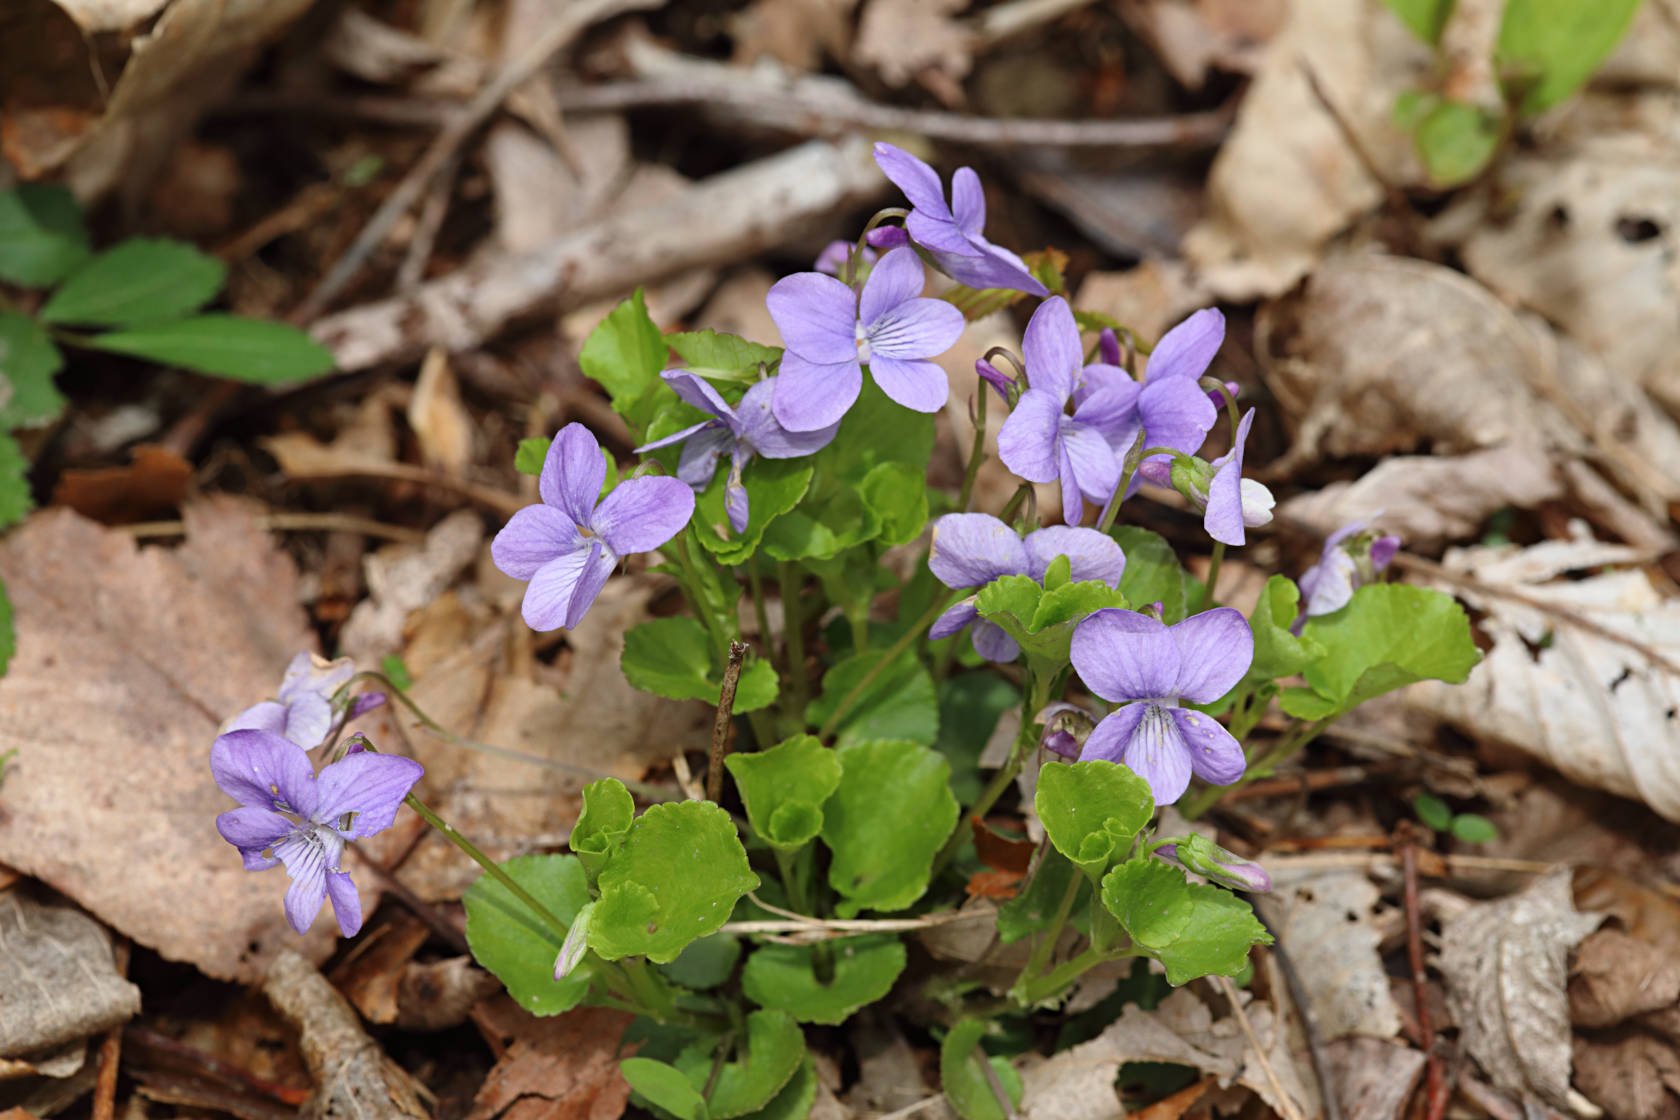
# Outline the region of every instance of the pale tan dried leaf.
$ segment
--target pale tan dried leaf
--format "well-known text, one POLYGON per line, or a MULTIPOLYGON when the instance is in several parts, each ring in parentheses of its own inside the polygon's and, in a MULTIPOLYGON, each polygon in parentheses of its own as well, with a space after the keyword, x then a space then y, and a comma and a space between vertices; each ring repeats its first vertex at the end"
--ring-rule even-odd
POLYGON ((1451 589, 1483 614, 1479 626, 1494 643, 1463 686, 1422 681, 1406 693, 1411 702, 1479 737, 1508 744, 1535 755, 1577 782, 1642 801, 1667 819, 1680 821, 1680 756, 1673 750, 1680 708, 1680 601, 1662 598, 1637 567, 1567 580, 1555 577, 1640 559, 1632 549, 1579 540, 1549 542, 1527 548, 1449 550, 1444 564, 1454 572, 1521 598, 1481 592, 1471 585, 1451 589))
MULTIPOLYGON (((1256 1093, 1274 1109, 1285 1111, 1234 1016, 1214 1020, 1210 1011, 1189 988, 1179 988, 1149 1012, 1132 1005, 1098 1037, 1064 1051, 1023 1071, 1024 1088, 1020 1111, 1025 1120, 1111 1120, 1119 1114, 1113 1083, 1120 1066, 1131 1061, 1159 1061, 1185 1065, 1218 1077, 1221 1085, 1238 1084, 1256 1093)), ((1317 1105, 1296 1069, 1285 1031, 1280 1030, 1270 1004, 1253 1000, 1244 1006, 1250 1023, 1266 1052, 1266 1057, 1298 1115, 1315 1115, 1317 1105)))
POLYGON ((953 80, 964 77, 972 65, 973 33, 954 17, 968 6, 968 0, 870 0, 863 12, 853 52, 853 60, 876 69, 888 86, 904 86, 925 69, 934 68, 953 80))
POLYGON ((1074 306, 1111 315, 1146 340, 1156 340, 1192 312, 1209 304, 1213 297, 1193 271, 1182 261, 1150 258, 1132 269, 1121 272, 1092 271, 1081 283, 1074 306))
POLYGON ((450 368, 448 355, 443 349, 434 347, 423 361, 407 411, 407 418, 418 440, 422 456, 428 465, 455 476, 460 476, 472 461, 474 424, 461 399, 455 376, 450 368))
POLYGON ((1577 913, 1572 900, 1568 869, 1549 873, 1519 894, 1477 905, 1443 925, 1439 966, 1447 981, 1447 997, 1464 1046, 1498 1088, 1527 1097, 1532 1096, 1582 1117, 1599 1116, 1599 1109, 1570 1087, 1570 1031, 1565 983, 1567 954, 1602 921, 1602 915, 1577 913))
POLYGON ((631 1017, 621 1012, 599 1007, 580 1007, 557 1017, 539 1018, 499 1003, 493 1021, 502 1035, 513 1039, 476 1094, 466 1120, 616 1120, 624 1110, 631 1089, 618 1068, 618 1043, 631 1017))
POLYGON ((820 69, 825 54, 844 61, 850 45, 850 20, 859 0, 756 0, 729 21, 734 44, 733 61, 747 65, 767 55, 793 70, 808 72, 820 69))
MULTIPOLYGON (((622 117, 612 114, 570 114, 565 121, 566 137, 575 150, 586 155, 575 169, 547 141, 521 126, 507 121, 494 126, 485 140, 484 157, 495 195, 497 241, 502 248, 515 253, 535 249, 626 204, 619 193, 631 171, 628 127, 622 117)), ((643 197, 640 201, 652 205, 665 199, 643 197)))
POLYGON ((1274 893, 1261 900, 1269 918, 1275 915, 1274 928, 1281 943, 1303 964, 1299 971, 1314 1023, 1322 1039, 1330 1041, 1354 1035, 1378 1039, 1390 1039, 1399 1032, 1400 1018, 1379 951, 1381 935, 1371 917, 1381 895, 1376 886, 1361 872, 1335 871, 1308 875, 1280 873, 1274 876, 1274 893))
POLYGON ((376 664, 383 656, 400 650, 409 613, 424 607, 441 595, 476 558, 483 540, 483 520, 471 510, 460 510, 447 516, 429 531, 423 545, 395 544, 386 546, 364 560, 369 596, 354 607, 340 637, 341 650, 364 664, 376 664))
POLYGON ((450 1029, 464 1022, 475 1005, 504 989, 502 983, 492 974, 478 967, 471 956, 459 956, 436 961, 410 962, 402 974, 395 1022, 399 1029, 423 1032, 432 1032, 450 1029))
POLYGON ((1288 22, 1271 42, 1253 84, 1246 93, 1235 126, 1215 160, 1208 181, 1209 216, 1186 236, 1182 250, 1220 297, 1241 301, 1281 293, 1308 272, 1329 240, 1380 202, 1384 191, 1344 135, 1344 125, 1390 183, 1405 184, 1422 179, 1409 138, 1392 123, 1392 106, 1396 94, 1421 85, 1433 64, 1433 52, 1413 37, 1381 0, 1295 0, 1288 22), (1312 89, 1309 70, 1336 111, 1333 116, 1312 89))
POLYGON ((1426 1058, 1422 1052, 1409 1047, 1368 1038, 1354 1037, 1330 1043, 1326 1048, 1328 1078, 1334 1086, 1346 1120, 1399 1120, 1425 1070, 1426 1058))
POLYGON ((1680 83, 1680 5, 1674 0, 1650 0, 1638 6, 1631 24, 1614 51, 1595 71, 1591 83, 1622 94, 1632 85, 1674 87, 1680 83))
POLYGON ((91 33, 132 30, 153 17, 168 4, 171 0, 52 0, 55 4, 69 15, 84 32, 91 33))
MULTIPOLYGON (((294 945, 320 959, 337 941, 329 919, 301 941, 287 924, 280 904, 286 884, 282 874, 251 874, 215 831, 215 815, 233 806, 211 779, 207 754, 221 722, 273 692, 290 657, 315 645, 296 600, 297 572, 242 502, 219 499, 186 507, 187 542, 179 548, 137 547, 132 538, 59 510, 37 514, 0 543, 0 570, 14 606, 19 651, 0 685, 0 752, 17 747, 0 812, 0 860, 52 885, 139 943, 219 978, 253 980, 280 946, 294 945)), ((363 878, 364 903, 370 910, 377 893, 363 878)))
POLYGON ((116 971, 110 935, 104 927, 77 908, 21 884, 0 893, 0 990, 6 993, 0 1021, 0 1056, 36 1055, 35 1070, 48 1076, 67 1077, 81 1067, 80 1040, 126 1021, 140 1010, 140 990, 116 971), (39 1055, 46 1051, 74 1043, 56 1067, 39 1055))
POLYGON ((1130 0, 1120 8, 1129 25, 1150 44, 1174 78, 1189 89, 1200 89, 1211 67, 1245 75, 1255 72, 1263 58, 1265 45, 1284 25, 1290 8, 1286 0, 1130 0))

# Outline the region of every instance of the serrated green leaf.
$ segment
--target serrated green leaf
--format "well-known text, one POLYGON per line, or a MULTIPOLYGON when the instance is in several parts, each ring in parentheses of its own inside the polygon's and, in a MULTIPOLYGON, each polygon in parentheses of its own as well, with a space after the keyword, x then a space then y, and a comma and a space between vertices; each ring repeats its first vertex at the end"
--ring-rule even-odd
POLYGON ((1162 621, 1170 626, 1182 620, 1187 612, 1186 575, 1176 553, 1166 541, 1156 533, 1133 526, 1116 526, 1109 533, 1120 545, 1126 558, 1126 564, 1119 587, 1127 602, 1141 608, 1157 602, 1162 603, 1162 621))
POLYGON ((727 921, 739 896, 758 887, 728 812, 709 802, 690 801, 652 805, 636 820, 597 878, 601 897, 590 928, 590 947, 609 961, 640 953, 656 963, 670 963, 691 941, 715 932, 727 921))
POLYGON ((1321 719, 1352 708, 1370 698, 1425 678, 1461 684, 1481 658, 1471 637, 1468 619, 1460 605, 1450 596, 1435 590, 1399 584, 1372 584, 1358 589, 1344 609, 1309 619, 1302 634, 1318 642, 1326 652, 1303 672, 1308 688, 1286 688, 1279 698, 1285 711, 1300 718, 1321 719))
POLYGON ((760 364, 772 365, 781 359, 782 349, 752 342, 734 334, 707 329, 702 331, 670 333, 664 336, 664 343, 682 358, 684 364, 695 374, 714 379, 732 378, 736 375, 748 374, 747 381, 757 381, 760 364))
POLYGON ((165 238, 132 238, 102 252, 72 272, 38 313, 43 321, 50 323, 121 327, 178 318, 200 309, 218 293, 226 279, 226 265, 182 241, 165 238))
POLYGON ((1041 584, 1047 592, 1056 590, 1072 582, 1071 567, 1071 559, 1065 555, 1057 555, 1048 566, 1041 584))
POLYGON ((943 1091, 952 1108, 965 1120, 1006 1120, 1006 1115, 981 1064, 982 1060, 990 1064, 1010 1101, 1011 1110, 1020 1104, 1023 1086, 1019 1076, 1008 1061, 1000 1057, 987 1057, 978 1047, 987 1030, 984 1020, 965 1018, 953 1025, 941 1045, 940 1067, 943 1091))
POLYGON ((273 385, 331 372, 336 366, 332 353, 305 333, 286 324, 217 313, 168 322, 137 326, 78 339, 76 344, 248 383, 273 385))
POLYGON ((1147 856, 1116 867, 1102 881, 1102 899, 1105 909, 1116 917, 1135 943, 1163 964, 1169 983, 1176 986, 1207 975, 1236 976, 1247 965, 1249 949, 1256 944, 1270 944, 1272 940, 1246 901, 1217 886, 1188 883, 1182 870, 1147 856))
POLYGON ((1412 803, 1415 814, 1424 825, 1435 831, 1447 831, 1453 823, 1453 814, 1449 806, 1439 798, 1425 792, 1416 796, 1412 803))
POLYGON ((10 434, 0 433, 0 530, 22 520, 34 506, 28 475, 30 465, 15 439, 10 434))
POLYGON ((51 286, 75 269, 91 252, 80 206, 67 188, 57 185, 27 183, 0 193, 0 279, 33 289, 51 286))
POLYGON ((829 477, 858 483, 877 465, 889 462, 906 463, 916 468, 918 476, 924 476, 933 447, 935 426, 933 415, 907 409, 888 398, 872 380, 866 377, 858 398, 843 420, 834 440, 818 454, 829 477))
POLYGON ((821 807, 839 785, 842 770, 837 755, 810 735, 798 735, 762 752, 731 754, 724 760, 741 794, 753 832, 774 847, 791 852, 814 840, 822 825, 821 807), (794 813, 784 811, 796 806, 794 813))
MULTIPOLYGON (((886 669, 877 674, 860 696, 847 708, 835 730, 836 745, 886 738, 908 740, 922 744, 932 744, 938 737, 938 707, 936 691, 928 668, 908 649, 886 669)), ((823 727, 839 705, 882 658, 884 651, 873 650, 845 658, 824 673, 822 695, 807 706, 806 719, 812 730, 823 727)))
POLYGON ((1085 581, 1065 584, 1053 591, 1046 591, 1027 575, 1002 576, 980 590, 976 597, 976 606, 981 616, 998 625, 1016 641, 1031 660, 1043 666, 1059 668, 1068 661, 1072 636, 1077 624, 1096 609, 1126 606, 1126 600, 1119 590, 1099 581, 1085 581))
POLYGON ((688 988, 703 991, 718 987, 728 980, 741 955, 742 949, 739 939, 731 934, 721 932, 700 938, 688 945, 674 961, 658 967, 668 978, 688 988))
POLYGON ((1386 4, 1418 38, 1432 45, 1438 43, 1446 21, 1452 10, 1454 0, 1383 0, 1386 4))
POLYGON ((807 1057, 803 1035, 795 1020, 779 1010, 761 1010, 747 1015, 746 1043, 738 1058, 715 1069, 709 1049, 695 1046, 684 1050, 676 1062, 693 1086, 702 1087, 710 1081, 712 1086, 706 1096, 707 1108, 713 1120, 732 1120, 767 1106, 794 1077, 807 1057))
MULTIPOLYGON (((715 706, 721 698, 722 670, 712 656, 708 635, 700 622, 687 616, 676 616, 643 622, 626 632, 620 665, 627 680, 636 688, 667 698, 702 700, 715 706)), ((746 663, 739 678, 732 713, 737 714, 758 710, 771 704, 778 694, 778 679, 774 668, 766 661, 755 657, 746 663)))
POLYGON ((1251 685, 1297 674, 1324 655, 1323 647, 1312 637, 1297 637, 1289 631, 1298 614, 1299 589, 1294 582, 1280 575, 1272 575, 1264 587, 1249 620, 1254 639, 1254 657, 1245 679, 1251 685))
POLYGON ((1582 86, 1625 34, 1640 0, 1509 0, 1505 7, 1494 59, 1508 87, 1521 90, 1520 112, 1531 116, 1562 102, 1582 86))
POLYGON ((833 854, 828 875, 829 883, 843 897, 836 908, 842 917, 852 917, 864 909, 891 911, 910 907, 926 890, 934 857, 956 824, 958 806, 948 787, 949 765, 940 754, 918 743, 896 739, 855 743, 837 752, 843 769, 840 785, 825 805, 822 838, 833 854))
POLYGON ((744 531, 736 534, 728 519, 725 490, 729 472, 727 459, 697 500, 696 537, 704 548, 727 567, 743 563, 757 548, 767 528, 774 520, 796 507, 807 491, 813 474, 813 466, 808 459, 771 460, 756 456, 743 468, 742 481, 748 496, 748 525, 744 531))
POLYGON ((588 337, 578 356, 583 373, 607 389, 614 410, 624 417, 638 436, 645 433, 660 391, 671 392, 658 375, 667 367, 668 350, 664 338, 646 311, 642 290, 638 288, 633 295, 619 304, 588 337))
POLYGON ((1089 876, 1099 879, 1112 860, 1126 858, 1132 838, 1149 823, 1155 808, 1148 783, 1125 766, 1101 759, 1074 763, 1047 762, 1041 768, 1033 804, 1054 847, 1089 876))
POLYGON ((807 1120, 812 1110, 819 1084, 813 1059, 808 1053, 792 1078, 764 1107, 741 1118, 741 1120, 807 1120))
POLYGON ((759 1006, 781 1010, 799 1021, 838 1025, 862 1007, 884 998, 906 965, 906 949, 894 935, 872 935, 824 943, 832 955, 832 977, 825 983, 817 978, 813 961, 818 948, 811 946, 768 944, 760 947, 750 956, 742 976, 743 993, 759 1006))
MULTIPOLYGON (((462 896, 466 912, 466 938, 475 959, 503 982, 512 997, 529 1012, 543 1016, 559 1014, 577 1005, 586 995, 591 977, 587 965, 556 982, 552 970, 564 939, 488 873, 478 878, 462 896)), ((591 898, 582 864, 572 855, 547 854, 516 857, 498 865, 517 883, 563 922, 571 923, 591 898)))
POLYGON ((1045 851, 1040 864, 1029 880, 1025 890, 998 907, 997 928, 1000 942, 1006 945, 1049 928, 1067 890, 1078 879, 1073 910, 1077 913, 1088 903, 1091 887, 1089 880, 1082 876, 1072 862, 1053 847, 1045 851))
POLYGON ((13 312, 0 312, 0 374, 5 390, 0 396, 0 430, 8 431, 25 427, 35 427, 51 422, 62 413, 67 401, 54 385, 54 376, 63 365, 63 357, 45 330, 32 318, 13 312))
MULTIPOLYGON (((1478 814, 1459 814, 1451 820, 1451 832, 1459 840, 1468 843, 1488 843, 1498 838, 1500 832, 1495 824, 1487 818, 1478 814)), ((4 664, 0 664, 1 671, 4 664)))
POLYGON ((592 883, 634 822, 634 801, 627 789, 618 779, 606 778, 590 783, 582 789, 581 808, 567 845, 579 858, 592 883))
POLYGON ((1137 945, 1150 950, 1157 950, 1171 944, 1181 936, 1191 921, 1195 906, 1183 870, 1148 856, 1133 859, 1113 869, 1102 880, 1102 900, 1106 909, 1118 919, 1122 927, 1137 945))
POLYGON ((1484 170, 1497 151, 1502 133, 1501 116, 1478 106, 1444 99, 1424 113, 1413 128, 1415 144, 1433 186, 1440 188, 1459 186, 1472 180, 1484 170))
POLYGON ((879 521, 880 527, 875 537, 882 545, 891 546, 907 543, 921 534, 928 521, 928 499, 925 481, 925 467, 905 462, 885 462, 874 465, 863 478, 858 490, 865 504, 879 521))
POLYGON ((642 1057, 634 1057, 620 1061, 620 1069, 632 1089, 648 1101, 681 1120, 709 1120, 709 1112, 704 1099, 681 1070, 664 1062, 642 1057))

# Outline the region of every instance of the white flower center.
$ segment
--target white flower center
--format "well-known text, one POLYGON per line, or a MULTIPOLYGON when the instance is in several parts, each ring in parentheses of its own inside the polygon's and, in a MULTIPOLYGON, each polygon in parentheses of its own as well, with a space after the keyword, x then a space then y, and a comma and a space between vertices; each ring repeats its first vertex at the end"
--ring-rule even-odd
POLYGON ((864 324, 860 321, 855 325, 854 334, 860 362, 867 363, 872 359, 871 342, 864 324))

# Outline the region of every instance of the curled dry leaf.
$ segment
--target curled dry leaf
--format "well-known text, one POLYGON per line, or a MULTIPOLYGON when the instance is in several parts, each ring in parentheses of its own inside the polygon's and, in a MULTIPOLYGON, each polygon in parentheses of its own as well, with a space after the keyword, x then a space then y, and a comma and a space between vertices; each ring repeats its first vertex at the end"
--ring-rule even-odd
POLYGON ((1680 1055, 1673 1040, 1638 1030, 1616 1030, 1601 1036, 1577 1036, 1572 1047, 1576 1082, 1586 1097, 1601 1104, 1614 1120, 1671 1120, 1680 1113, 1680 1055))
POLYGON ((1663 952, 1660 948, 1617 929, 1602 928, 1584 939, 1569 972, 1568 993, 1571 1022, 1579 1026, 1595 1028, 1615 1026, 1636 1015, 1673 1008, 1680 1000, 1680 961, 1663 952))
POLYGON ((369 597, 355 606, 340 638, 343 653, 369 664, 401 649, 409 613, 431 604, 475 561, 483 539, 483 520, 471 510, 460 510, 445 517, 429 531, 423 544, 395 544, 384 547, 364 560, 369 597))
POLYGON ((559 1016, 540 1019, 511 1005, 511 1001, 497 1000, 482 1018, 493 1030, 512 1040, 474 1098, 467 1120, 616 1120, 624 1110, 630 1090, 618 1067, 619 1041, 632 1016, 602 1007, 580 1007, 559 1016))
POLYGON ((1449 550, 1444 566, 1476 582, 1450 588, 1483 614, 1480 626, 1494 644, 1463 686, 1422 682, 1407 693, 1412 702, 1478 736, 1508 744, 1537 756, 1576 782, 1640 800, 1666 819, 1680 822, 1680 761, 1673 748, 1680 721, 1680 601, 1662 598, 1640 569, 1616 570, 1568 581, 1556 577, 1639 560, 1634 550, 1585 540, 1549 542, 1525 548, 1449 550))
MULTIPOLYGON (((12 599, 19 649, 0 685, 0 754, 15 747, 0 811, 0 860, 52 885, 117 929, 169 959, 189 961, 214 978, 254 980, 279 946, 294 945, 320 959, 337 940, 327 919, 301 942, 286 923, 282 907, 284 876, 251 874, 215 831, 214 818, 232 805, 209 774, 208 753, 220 722, 274 691, 291 656, 315 645, 297 601, 297 572, 242 502, 219 499, 185 507, 187 541, 180 548, 137 547, 133 539, 64 511, 40 512, 0 542, 0 574, 12 599)), ((363 876, 363 905, 370 911, 376 895, 363 876)))
POLYGON ((55 1072, 39 1059, 32 1063, 38 1070, 61 1078, 81 1067, 81 1040, 126 1021, 140 1010, 140 990, 115 971, 109 931, 76 907, 40 897, 41 893, 21 883, 0 894, 0 991, 6 992, 4 1014, 0 1014, 0 1055, 10 1058, 40 1053, 68 1043, 76 1043, 67 1071, 55 1072))
POLYGON ((1326 1047, 1327 1077, 1334 1087, 1344 1115, 1359 1120, 1399 1120, 1425 1070, 1426 1058, 1422 1051, 1370 1038, 1353 1037, 1331 1043, 1326 1047))
POLYGON ((1281 1102, 1233 1015, 1215 1021, 1209 1008, 1187 987, 1175 991, 1150 1012, 1128 1004, 1121 1017, 1096 1037, 1022 1071, 1024 1086, 1020 1112, 1024 1120, 1108 1120, 1117 1115, 1114 1082, 1120 1066, 1128 1062, 1157 1061, 1189 1066, 1218 1078, 1221 1085, 1239 1084, 1254 1092, 1279 1113, 1313 1116, 1318 1112, 1317 1102, 1301 1079, 1291 1055, 1286 1031, 1280 1030, 1271 1005, 1261 1001, 1247 1002, 1245 1010, 1252 1028, 1266 1050, 1266 1058, 1290 1102, 1281 1102))
POLYGON ((1279 915, 1274 927, 1279 940, 1303 966, 1299 971, 1314 1023, 1325 1042, 1353 1035, 1387 1040, 1399 1032, 1400 1019, 1378 948, 1382 936, 1370 918, 1381 893, 1362 872, 1335 871, 1319 874, 1274 876, 1274 893, 1261 901, 1269 915, 1279 915))
POLYGON ((1570 1087, 1570 1027, 1565 983, 1567 954, 1603 920, 1601 915, 1576 912, 1567 868, 1544 876, 1519 894, 1477 905, 1443 924, 1439 966, 1447 981, 1447 997, 1464 1046, 1498 1088, 1591 1118, 1600 1115, 1598 1107, 1570 1087))
POLYGON ((875 68, 889 86, 904 86, 926 68, 934 68, 953 81, 965 77, 972 63, 973 36, 969 29, 952 17, 968 6, 968 0, 870 0, 863 12, 853 52, 855 61, 875 68))

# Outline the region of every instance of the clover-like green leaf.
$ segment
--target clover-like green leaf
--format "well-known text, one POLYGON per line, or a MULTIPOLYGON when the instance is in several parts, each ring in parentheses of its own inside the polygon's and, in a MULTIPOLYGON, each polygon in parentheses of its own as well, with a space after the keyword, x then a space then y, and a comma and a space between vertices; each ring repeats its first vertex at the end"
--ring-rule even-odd
POLYGON ((1481 106, 1448 99, 1439 99, 1421 117, 1412 128, 1415 145, 1433 186, 1440 188, 1459 186, 1472 180, 1485 169, 1496 153, 1503 133, 1505 113, 1491 111, 1481 106))
MULTIPOLYGON (((519 1005, 535 1015, 555 1015, 575 1007, 586 995, 591 977, 586 964, 557 982, 552 973, 564 939, 495 878, 487 874, 476 880, 463 895, 468 944, 476 961, 499 978, 519 1005)), ((571 924, 590 899, 586 877, 580 861, 572 855, 543 854, 517 857, 498 865, 517 883, 560 920, 571 924)))
POLYGON ((696 1088, 711 1082, 711 1089, 706 1095, 707 1109, 713 1120, 730 1120, 766 1107, 793 1078, 808 1057, 802 1033, 794 1019, 780 1010, 760 1010, 747 1015, 745 1046, 738 1049, 739 1058, 714 1069, 712 1052, 706 1047, 689 1047, 680 1054, 676 1064, 696 1088))
POLYGON ((798 849, 816 837, 822 825, 821 807, 839 785, 842 769, 836 754, 810 735, 798 735, 762 752, 731 754, 724 760, 740 791, 753 832, 772 846, 787 851, 798 849))
POLYGON ((767 944, 759 947, 749 959, 742 975, 742 988, 747 997, 760 1006, 784 1011, 799 1021, 834 1025, 843 1022, 859 1009, 884 997, 906 965, 906 948, 896 935, 872 935, 824 943, 821 949, 832 952, 832 976, 825 982, 817 978, 814 962, 819 946, 767 944))
POLYGON ((1250 625, 1254 638, 1254 657, 1245 679, 1252 683, 1259 683, 1297 674, 1324 655, 1323 647, 1311 636, 1296 637, 1289 631, 1298 614, 1299 589, 1294 582, 1281 575, 1272 575, 1266 584, 1250 616, 1250 625))
POLYGON ((102 252, 72 272, 38 313, 43 322, 118 327, 175 318, 197 311, 218 293, 226 278, 224 262, 184 242, 166 238, 131 238, 102 252))
POLYGON ((1120 545, 1126 558, 1126 565, 1120 583, 1120 590, 1129 604, 1145 607, 1157 602, 1162 603, 1162 620, 1169 626, 1181 621, 1187 613, 1187 576, 1172 546, 1156 533, 1133 526, 1115 526, 1109 533, 1120 545))
POLYGON ((742 480, 748 496, 748 523, 745 530, 737 533, 730 524, 725 503, 725 490, 729 472, 727 459, 697 499, 696 537, 707 551, 715 555, 720 563, 730 566, 742 563, 755 551, 771 522, 795 508, 808 490, 814 469, 808 459, 769 459, 754 457, 743 469, 742 480))
POLYGON ((1175 986, 1206 975, 1236 976, 1247 964, 1249 949, 1255 944, 1270 944, 1272 940, 1246 901, 1217 886, 1189 883, 1182 870, 1146 855, 1116 867, 1103 879, 1101 898, 1105 908, 1117 918, 1134 943, 1163 964, 1169 982, 1175 986))
MULTIPOLYGON (((702 700, 714 705, 719 704, 722 682, 722 668, 713 657, 708 636, 700 621, 687 616, 674 616, 641 623, 627 631, 620 662, 625 677, 634 687, 666 698, 702 700)), ((777 674, 769 662, 755 657, 745 665, 738 681, 732 712, 738 714, 761 709, 774 701, 778 691, 777 674)))
POLYGON ((46 331, 33 318, 14 312, 0 312, 0 377, 9 391, 0 407, 0 432, 23 427, 37 427, 57 419, 67 402, 54 383, 54 377, 64 363, 62 355, 46 331))
POLYGON ((780 360, 782 353, 780 348, 758 344, 734 334, 707 329, 699 331, 673 333, 663 336, 666 345, 681 357, 685 366, 693 373, 713 380, 741 380, 749 383, 758 379, 760 365, 771 365, 780 360))
POLYGON ((635 821, 597 878, 601 897, 590 927, 590 947, 609 961, 640 953, 656 963, 670 963, 694 940, 715 932, 727 921, 738 898, 758 885, 728 812, 710 802, 690 801, 652 805, 635 821))
POLYGON ((587 784, 582 791, 582 807, 567 845, 581 861, 592 882, 631 827, 634 817, 634 801, 627 789, 618 779, 606 778, 587 784))
POLYGON ((931 748, 904 739, 854 743, 838 751, 843 773, 839 787, 824 806, 823 840, 833 853, 828 875, 830 885, 842 896, 837 908, 842 917, 852 917, 864 909, 890 911, 910 907, 928 887, 933 859, 956 823, 958 807, 948 787, 949 763, 931 748))
POLYGON ((1019 1105, 1023 1088, 1020 1076, 1006 1059, 999 1057, 987 1058, 978 1047, 988 1028, 983 1020, 964 1018, 952 1026, 941 1046, 940 1067, 943 1091, 952 1108, 965 1120, 1007 1120, 981 1064, 982 1060, 989 1063, 1010 1100, 1012 1108, 1019 1105))
POLYGON ((660 396, 671 392, 658 375, 666 368, 669 353, 665 340, 647 312, 642 291, 639 287, 631 296, 615 307, 587 338, 579 354, 579 363, 584 374, 607 389, 614 410, 624 417, 638 437, 644 434, 660 396))
POLYGON ((27 183, 0 193, 0 279, 33 289, 51 286, 70 273, 88 257, 90 249, 81 208, 69 189, 60 185, 27 183))
POLYGON ((1054 848, 1093 878, 1100 878, 1112 860, 1126 857, 1132 838, 1147 825, 1155 809, 1148 783, 1125 766, 1104 760, 1092 760, 1068 764, 1048 761, 1041 767, 1034 805, 1054 848))
MULTIPOLYGON (((938 707, 936 691, 928 668, 907 649, 891 666, 876 675, 842 715, 835 732, 837 745, 884 738, 905 739, 927 744, 935 742, 938 732, 938 707)), ((849 656, 834 665, 823 677, 823 694, 808 706, 806 716, 809 726, 819 729, 885 654, 877 650, 849 656)))
POLYGON ((707 990, 720 986, 728 980, 742 952, 741 942, 734 935, 720 932, 698 939, 687 946, 675 960, 659 968, 670 979, 686 987, 697 990, 707 990))
POLYGON ((1426 678, 1461 684, 1481 657, 1471 637, 1468 618, 1459 603, 1441 591, 1400 584, 1373 584, 1357 589, 1349 603, 1338 611, 1309 619, 1302 633, 1320 644, 1326 652, 1303 672, 1308 686, 1284 689, 1279 700, 1286 713, 1305 719, 1320 720, 1348 710, 1373 697, 1426 678))
POLYGON ((680 1120, 709 1120, 710 1114, 705 1101, 700 1092, 681 1070, 665 1062, 643 1057, 634 1057, 620 1061, 620 1069, 632 1089, 647 1101, 680 1120))
POLYGON ((332 353, 306 333, 288 324, 214 312, 172 321, 149 323, 79 338, 76 344, 247 383, 278 384, 327 373, 336 366, 332 353))
POLYGON ((1099 581, 1068 583, 1048 592, 1027 575, 1006 575, 980 589, 976 597, 976 606, 981 616, 998 625, 1018 643, 1031 661, 1054 671, 1067 663, 1073 632, 1079 622, 1096 609, 1125 606, 1126 600, 1119 590, 1099 581))

